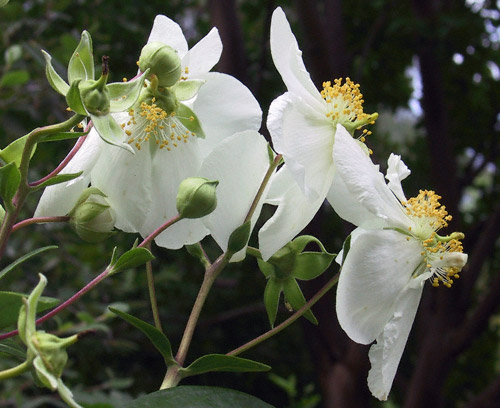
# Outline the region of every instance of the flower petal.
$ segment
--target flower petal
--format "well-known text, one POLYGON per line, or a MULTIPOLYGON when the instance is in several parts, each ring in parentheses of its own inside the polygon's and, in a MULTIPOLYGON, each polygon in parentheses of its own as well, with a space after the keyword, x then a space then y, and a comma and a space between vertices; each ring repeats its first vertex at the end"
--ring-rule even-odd
POLYGON ((289 94, 293 102, 283 111, 282 124, 282 134, 280 144, 282 154, 293 177, 305 195, 313 199, 319 198, 323 191, 329 189, 333 178, 334 168, 332 155, 334 139, 334 129, 331 122, 307 108, 299 97, 289 94))
MULTIPOLYGON (((192 138, 186 143, 181 143, 170 151, 161 150, 157 151, 153 159, 151 173, 151 204, 147 210, 148 214, 145 221, 140 230, 141 235, 145 237, 166 222, 177 215, 176 200, 179 185, 184 179, 198 175, 201 162, 198 146, 199 139, 192 138)), ((208 232, 200 219, 185 219, 175 224, 159 235, 155 240, 158 245, 170 249, 179 249, 184 245, 199 242, 208 232)))
POLYGON ((302 58, 302 53, 298 46, 298 44, 282 9, 278 6, 272 16, 270 37, 271 51, 274 63, 289 91, 295 93, 304 99, 307 104, 316 109, 321 110, 324 103, 319 92, 310 77, 304 65, 302 58))
POLYGON ((223 49, 222 43, 217 28, 214 27, 209 33, 190 49, 184 57, 182 61, 183 72, 185 72, 185 68, 188 67, 188 71, 185 75, 189 78, 198 78, 198 75, 204 74, 210 71, 219 60, 223 49))
MULTIPOLYGON (((386 221, 388 226, 406 229, 412 224, 397 199, 385 183, 383 175, 378 170, 378 166, 375 166, 356 140, 355 141, 343 126, 337 124, 337 129, 333 151, 333 155, 338 174, 343 180, 350 195, 332 194, 329 198, 330 203, 339 216, 356 225, 365 228, 369 228, 365 211, 360 218, 353 217, 353 212, 345 213, 341 210, 348 207, 349 203, 343 203, 338 200, 349 200, 349 202, 357 202, 375 217, 381 218, 386 221)), ((376 219, 368 222, 375 223, 376 219)))
POLYGON ((406 201, 406 198, 401 185, 401 181, 407 177, 412 173, 409 169, 401 159, 401 156, 391 153, 391 154, 388 160, 388 167, 387 172, 385 178, 389 181, 388 186, 391 190, 401 202, 406 201))
MULTIPOLYGON (((308 199, 302 192, 297 183, 293 180, 292 176, 287 170, 282 168, 279 172, 284 172, 280 175, 279 179, 283 185, 289 185, 288 189, 281 189, 283 196, 279 198, 279 204, 277 210, 259 231, 259 247, 264 260, 269 259, 274 253, 285 245, 301 231, 312 219, 324 201, 326 195, 326 191, 316 199, 308 199)), ((273 197, 273 201, 276 202, 277 197, 273 197)))
POLYGON ((389 393, 403 352, 414 320, 422 292, 422 286, 416 289, 407 289, 401 293, 395 303, 394 314, 384 327, 383 331, 377 338, 377 343, 371 346, 369 353, 369 357, 371 364, 371 368, 368 375, 368 385, 371 392, 374 396, 380 400, 386 400, 389 393))
POLYGON ((53 186, 47 187, 42 195, 35 212, 34 217, 55 216, 64 216, 73 208, 81 193, 89 185, 92 169, 100 155, 101 149, 105 144, 101 139, 96 131, 92 130, 89 134, 81 147, 60 174, 65 174, 76 173, 83 171, 82 175, 75 179, 65 183, 61 183, 53 186))
POLYGON ((262 112, 258 103, 248 88, 235 78, 225 74, 211 72, 198 77, 198 79, 205 79, 206 83, 200 88, 198 95, 193 104, 193 111, 197 114, 207 138, 200 142, 200 148, 204 158, 219 142, 235 133, 247 130, 258 130, 261 124, 262 112))
POLYGON ((169 18, 163 15, 156 15, 150 35, 148 39, 148 43, 157 41, 169 45, 178 52, 180 58, 182 59, 188 50, 188 46, 180 26, 175 22, 169 18))
POLYGON ((409 282, 413 272, 422 261, 420 253, 422 249, 420 243, 414 239, 407 240, 405 235, 392 230, 367 230, 358 235, 345 260, 340 277, 337 290, 336 310, 340 325, 350 338, 356 342, 363 344, 369 344, 381 333, 393 314, 396 306, 395 301, 409 282))
MULTIPOLYGON (((210 231, 212 236, 224 252, 227 250, 228 241, 230 236, 235 229, 242 225, 253 201, 269 168, 269 159, 267 143, 262 135, 254 131, 244 131, 236 134, 221 142, 203 162, 199 175, 212 180, 220 180, 217 189, 217 207, 210 215, 204 218, 205 224, 210 231)), ((265 191, 251 219, 252 229, 258 217, 263 203, 266 191, 265 191)), ((241 261, 245 256, 245 249, 232 256, 232 261, 241 261)))

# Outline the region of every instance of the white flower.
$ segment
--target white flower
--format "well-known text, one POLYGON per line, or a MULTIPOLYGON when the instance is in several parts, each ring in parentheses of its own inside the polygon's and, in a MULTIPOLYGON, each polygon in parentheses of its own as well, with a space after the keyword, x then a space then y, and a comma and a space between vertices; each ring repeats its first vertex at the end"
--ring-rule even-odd
MULTIPOLYGON (((362 104, 363 100, 357 84, 346 78, 344 84, 340 78, 332 82, 324 82, 322 92, 318 91, 304 65, 299 47, 284 13, 281 8, 277 8, 273 14, 271 25, 271 51, 274 63, 286 86, 288 91, 273 101, 270 108, 267 125, 271 134, 275 151, 283 155, 286 164, 278 172, 273 181, 269 203, 279 206, 273 217, 264 225, 259 234, 260 247, 265 260, 284 245, 309 223, 329 193, 334 177, 335 169, 333 157, 333 148, 336 135, 340 132, 353 134, 355 130, 374 121, 378 114, 369 115, 363 112, 362 104)), ((361 134, 361 141, 369 132, 365 128, 361 134)))
MULTIPOLYGON (((84 172, 78 179, 46 189, 37 208, 35 216, 64 215, 72 208, 82 190, 90 183, 106 194, 109 203, 116 213, 116 227, 127 232, 138 232, 145 236, 176 214, 175 200, 179 184, 185 178, 198 175, 202 161, 218 143, 234 133, 248 129, 257 131, 261 122, 261 110, 256 100, 247 88, 233 77, 219 73, 208 72, 219 60, 222 50, 222 46, 218 32, 215 28, 190 50, 179 25, 165 16, 159 15, 155 19, 148 43, 161 42, 173 48, 181 60, 181 78, 175 85, 165 91, 171 99, 166 100, 142 97, 135 109, 113 115, 124 130, 124 140, 134 147, 135 154, 102 142, 95 131, 91 131, 82 147, 66 167, 64 173, 84 172), (166 107, 173 99, 175 108, 170 113, 166 107), (175 106, 175 100, 183 102, 175 106)), ((182 220, 155 238, 158 245, 173 249, 197 242, 208 233, 201 220, 182 220)), ((158 92, 153 79, 148 84, 148 89, 158 92)))
POLYGON ((368 355, 372 366, 368 376, 368 385, 373 395, 383 401, 387 398, 416 313, 425 280, 430 279, 434 287, 442 285, 450 287, 467 261, 467 255, 462 253, 462 233, 454 233, 445 237, 438 236, 437 231, 446 226, 451 217, 439 202, 440 197, 432 191, 421 190, 418 196, 406 200, 400 182, 411 173, 398 156, 390 154, 385 184, 384 178, 357 142, 347 135, 337 134, 334 150, 334 156, 337 172, 330 202, 339 215, 359 227, 352 233, 351 248, 344 260, 338 285, 336 309, 340 325, 352 340, 362 344, 368 344, 376 340, 368 355))

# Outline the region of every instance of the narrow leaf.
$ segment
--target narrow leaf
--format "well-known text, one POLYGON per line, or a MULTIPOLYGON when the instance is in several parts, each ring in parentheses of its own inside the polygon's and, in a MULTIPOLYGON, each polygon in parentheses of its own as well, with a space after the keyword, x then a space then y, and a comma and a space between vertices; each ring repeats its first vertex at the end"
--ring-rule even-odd
POLYGON ((0 79, 0 87, 5 86, 5 87, 22 85, 29 81, 29 73, 24 70, 12 70, 14 71, 9 71, 4 74, 0 79))
POLYGON ((167 337, 160 331, 153 326, 148 323, 141 320, 127 313, 118 310, 114 308, 109 307, 109 310, 117 315, 135 327, 143 332, 151 341, 156 348, 162 355, 164 359, 167 366, 178 365, 176 361, 173 356, 172 352, 171 345, 167 337))
POLYGON ((68 92, 70 87, 58 74, 53 67, 51 62, 52 58, 46 51, 42 50, 42 53, 45 59, 46 63, 46 75, 49 82, 53 89, 57 92, 65 96, 68 92))
POLYGON ((49 250, 56 249, 59 247, 57 246, 48 246, 40 248, 39 248, 28 253, 19 258, 0 271, 0 279, 1 279, 8 273, 27 260, 39 254, 49 250))
POLYGON ((94 80, 94 65, 92 49, 92 41, 90 35, 87 31, 83 31, 81 35, 81 39, 70 60, 68 67, 68 80, 71 86, 75 80, 94 80))
POLYGON ((88 132, 62 132, 52 135, 48 136, 39 141, 42 142, 49 142, 65 140, 77 138, 88 135, 88 132))
POLYGON ((111 265, 112 269, 110 273, 110 276, 119 272, 125 269, 134 268, 154 259, 154 257, 148 249, 140 247, 136 247, 127 251, 118 258, 115 263, 111 265))
POLYGON ((81 96, 79 86, 80 80, 72 82, 70 87, 66 95, 66 100, 68 105, 70 109, 77 113, 81 115, 87 116, 88 114, 84 106, 81 96))
MULTIPOLYGON (((9 144, 6 148, 0 151, 0 158, 7 163, 14 162, 17 167, 19 167, 21 161, 22 155, 26 141, 29 135, 25 135, 9 144)), ((36 150, 36 145, 32 150, 30 159, 33 156, 36 150)))
POLYGON ((11 162, 6 165, 0 168, 0 196, 4 201, 7 206, 7 203, 11 201, 15 194, 20 184, 21 178, 20 172, 15 163, 11 162))
POLYGON ((49 186, 62 183, 78 178, 83 172, 84 171, 82 171, 77 173, 63 174, 59 174, 51 178, 40 184, 36 187, 36 190, 38 190, 46 187, 49 186))
POLYGON ((250 395, 236 391, 217 387, 195 386, 179 386, 172 388, 158 391, 141 397, 126 405, 125 408, 176 408, 178 407, 187 408, 274 408, 274 407, 250 395))
POLYGON ((272 368, 268 365, 251 360, 238 357, 219 354, 210 354, 201 357, 196 360, 186 368, 182 368, 178 371, 184 378, 190 376, 197 375, 209 372, 216 372, 220 371, 227 372, 254 372, 267 371, 272 368))

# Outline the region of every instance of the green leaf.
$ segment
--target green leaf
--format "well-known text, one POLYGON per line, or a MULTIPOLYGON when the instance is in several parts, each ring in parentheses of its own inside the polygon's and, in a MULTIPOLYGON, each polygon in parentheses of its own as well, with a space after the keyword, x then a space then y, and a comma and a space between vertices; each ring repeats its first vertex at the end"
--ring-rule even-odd
POLYGON ((0 7, 3 7, 7 5, 9 1, 10 0, 0 0, 0 7))
POLYGON ((101 116, 90 115, 93 124, 102 140, 109 144, 122 148, 128 151, 133 154, 135 154, 134 150, 127 143, 123 143, 125 136, 123 129, 117 124, 110 114, 101 116))
POLYGON ((45 137, 41 140, 40 139, 40 143, 45 142, 49 142, 65 140, 77 138, 88 135, 88 132, 62 132, 56 134, 45 137))
POLYGON ((80 80, 72 82, 70 87, 66 95, 66 100, 69 107, 71 109, 75 112, 81 115, 88 116, 88 113, 84 106, 81 96, 79 86, 80 80))
POLYGON ((176 116, 179 121, 191 132, 195 133, 195 136, 204 139, 205 135, 200 122, 198 118, 194 112, 188 107, 180 102, 178 110, 177 108, 176 116))
POLYGON ((0 271, 0 279, 1 279, 8 273, 27 260, 39 254, 52 249, 56 249, 59 247, 57 246, 48 246, 40 248, 39 248, 28 253, 19 258, 0 271))
POLYGON ((231 234, 228 241, 228 252, 235 253, 243 249, 248 242, 249 236, 250 236, 251 224, 250 220, 249 220, 234 230, 231 234))
POLYGON ((5 86, 17 86, 25 84, 29 79, 29 73, 24 70, 14 70, 6 72, 1 78, 0 81, 0 87, 5 86))
POLYGON ((77 80, 94 80, 94 64, 92 48, 92 42, 90 34, 86 31, 83 31, 81 35, 81 39, 70 60, 68 67, 68 80, 71 86, 77 80))
POLYGON ((9 67, 17 61, 22 58, 22 47, 18 44, 14 44, 6 49, 4 53, 4 57, 5 61, 7 67, 9 67))
POLYGON ((343 265, 344 262, 350 249, 351 241, 352 234, 350 234, 345 240, 343 244, 342 257, 341 265, 343 265))
POLYGON ((18 360, 23 361, 26 359, 26 350, 20 347, 18 343, 17 343, 11 339, 7 339, 0 343, 0 355, 4 354, 2 355, 13 357, 18 360))
POLYGON ((156 348, 162 355, 164 359, 167 366, 178 365, 178 364, 174 358, 172 352, 171 345, 167 337, 160 331, 153 326, 148 323, 141 320, 127 313, 118 310, 114 308, 109 307, 109 310, 117 315, 135 327, 143 332, 151 341, 156 348))
MULTIPOLYGON (((300 288, 295 279, 291 278, 283 282, 283 291, 286 299, 296 312, 298 310, 306 304, 306 300, 300 288)), ((317 320, 310 309, 305 312, 303 316, 309 320, 312 323, 316 325, 318 324, 317 320)))
MULTIPOLYGON (((7 163, 14 162, 17 167, 19 167, 21 161, 22 155, 24 148, 28 135, 26 135, 9 144, 6 148, 0 151, 0 158, 7 163)), ((36 145, 32 150, 30 159, 33 156, 36 150, 36 145)))
POLYGON ((274 325, 277 313, 280 296, 282 289, 282 283, 277 281, 276 279, 270 278, 267 283, 265 288, 264 295, 264 301, 266 310, 271 327, 274 327, 274 325))
POLYGON ((197 375, 209 372, 254 372, 267 371, 271 369, 270 366, 251 360, 238 357, 219 354, 211 354, 200 357, 186 368, 179 369, 180 375, 184 378, 190 376, 197 375))
POLYGON ((45 59, 46 63, 46 74, 48 81, 54 90, 64 96, 67 94, 70 88, 68 84, 60 77, 53 67, 51 62, 52 58, 46 51, 42 50, 42 53, 45 59))
POLYGON ((62 183, 78 178, 83 172, 84 171, 82 171, 77 173, 63 174, 59 174, 51 178, 40 184, 36 187, 36 190, 38 190, 46 187, 49 186, 62 183))
POLYGON ((126 405, 125 408, 176 408, 180 407, 185 408, 274 408, 274 407, 250 395, 233 390, 216 387, 196 386, 179 386, 172 388, 158 391, 141 397, 126 405))
POLYGON ((154 257, 148 249, 140 247, 136 247, 127 251, 118 258, 115 263, 111 264, 112 268, 109 275, 110 276, 119 272, 125 269, 134 268, 154 259, 154 257))
POLYGON ((327 253, 315 252, 303 252, 297 256, 292 275, 294 278, 302 280, 311 280, 322 274, 330 265, 336 255, 327 253))
POLYGON ((176 98, 180 101, 188 100, 194 97, 198 92, 200 88, 206 81, 204 80, 187 80, 183 81, 180 81, 175 85, 174 90, 176 98))
POLYGON ((20 184, 21 178, 20 172, 15 163, 12 162, 0 168, 0 197, 3 199, 6 206, 8 205, 14 196, 20 184))
MULTIPOLYGON (((0 310, 2 311, 0 314, 0 329, 15 325, 17 320, 20 308, 23 304, 22 299, 27 297, 29 295, 13 292, 0 291, 0 310)), ((48 309, 52 308, 58 304, 59 304, 59 300, 54 298, 46 297, 40 297, 37 306, 37 312, 41 312, 48 309)))
POLYGON ((109 92, 110 102, 110 112, 113 113, 126 111, 131 108, 138 98, 143 88, 143 85, 149 69, 143 74, 137 78, 128 82, 121 82, 108 84, 106 87, 109 92))

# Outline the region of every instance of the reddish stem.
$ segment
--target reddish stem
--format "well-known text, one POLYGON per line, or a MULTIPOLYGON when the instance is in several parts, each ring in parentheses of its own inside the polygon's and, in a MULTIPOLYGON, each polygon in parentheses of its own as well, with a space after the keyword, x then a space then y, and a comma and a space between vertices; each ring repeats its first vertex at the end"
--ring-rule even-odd
POLYGON ((34 224, 43 223, 66 222, 70 220, 70 216, 56 216, 52 217, 42 217, 32 218, 26 219, 15 224, 12 228, 11 233, 12 233, 26 226, 34 224))

